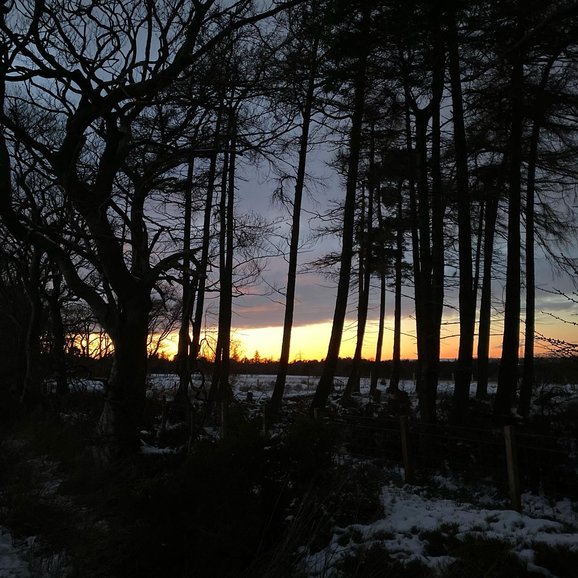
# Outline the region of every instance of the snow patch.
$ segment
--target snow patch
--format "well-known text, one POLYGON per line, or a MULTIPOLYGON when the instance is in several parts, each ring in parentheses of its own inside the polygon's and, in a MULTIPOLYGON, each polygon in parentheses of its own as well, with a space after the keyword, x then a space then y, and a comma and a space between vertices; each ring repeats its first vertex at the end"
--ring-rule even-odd
POLYGON ((578 551, 578 527, 574 505, 568 499, 549 505, 542 497, 525 495, 523 503, 532 505, 532 514, 525 514, 510 510, 485 508, 449 499, 439 499, 418 495, 419 488, 408 486, 401 487, 387 486, 382 491, 383 518, 371 524, 353 524, 344 528, 335 528, 330 544, 320 552, 304 557, 304 573, 311 577, 336 575, 336 566, 340 560, 352 555, 361 547, 366 548, 376 545, 383 547, 392 557, 403 563, 417 561, 437 571, 441 571, 454 560, 449 556, 427 556, 427 532, 449 532, 459 539, 471 536, 487 539, 495 539, 510 545, 512 551, 528 564, 529 569, 548 576, 548 571, 535 565, 532 546, 539 543, 549 546, 562 546, 578 551), (548 517, 539 517, 538 512, 547 512, 548 517), (349 544, 343 539, 350 535, 349 544))
POLYGON ((0 527, 0 576, 3 578, 28 578, 32 577, 27 564, 23 558, 23 553, 26 546, 17 546, 11 534, 6 530, 0 527))

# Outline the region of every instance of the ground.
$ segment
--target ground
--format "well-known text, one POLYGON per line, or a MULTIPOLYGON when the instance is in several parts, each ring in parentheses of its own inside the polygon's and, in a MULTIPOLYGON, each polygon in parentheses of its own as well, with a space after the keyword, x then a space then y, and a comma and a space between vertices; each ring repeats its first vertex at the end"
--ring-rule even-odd
MULTIPOLYGON (((118 496, 110 495, 106 481, 88 484, 78 471, 64 468, 60 460, 67 451, 61 430, 52 432, 47 421, 34 435, 22 430, 20 437, 5 437, 2 443, 4 474, 0 476, 0 511, 5 528, 0 528, 0 574, 1 578, 155 575, 154 564, 163 565, 163 549, 171 547, 171 537, 156 534, 143 538, 141 533, 168 517, 172 508, 184 510, 184 532, 211 545, 221 540, 232 558, 236 543, 240 552, 257 542, 258 562, 239 558, 238 567, 250 568, 253 576, 271 576, 271 567, 292 567, 287 576, 307 577, 346 576, 378 576, 386 570, 389 576, 578 577, 578 500, 541 491, 522 494, 522 512, 511 510, 504 490, 487 481, 472 484, 470 479, 454 475, 441 466, 413 484, 404 483, 402 466, 347 452, 352 446, 342 439, 335 448, 335 435, 323 440, 322 423, 304 425, 288 442, 278 425, 264 437, 259 425, 244 442, 219 439, 219 429, 206 427, 204 447, 221 447, 213 458, 213 450, 192 457, 193 478, 183 478, 191 492, 205 496, 184 505, 172 502, 178 483, 163 478, 166 466, 175 470, 179 449, 171 446, 171 430, 179 425, 167 422, 167 440, 158 440, 159 415, 143 431, 143 446, 137 473, 121 474, 130 481, 118 496), (107 534, 131 548, 136 540, 146 543, 145 549, 134 553, 155 559, 131 574, 119 555, 117 570, 99 568, 95 551, 109 548, 107 534), (269 518, 269 532, 279 532, 278 545, 264 545, 262 522, 252 512, 260 507, 269 518), (84 566, 83 574, 75 570, 75 558, 96 558, 84 566), (200 529, 188 527, 188 513, 197 520, 208 517, 200 529), (305 450, 305 440, 317 439, 319 447, 305 450), (331 459, 323 464, 320 457, 331 446, 331 459), (217 485, 217 476, 230 477, 230 484, 217 485), (143 504, 155 513, 143 516, 143 504), (224 502, 229 513, 216 512, 224 502)), ((258 416, 263 403, 269 396, 274 378, 263 376, 239 376, 233 389, 245 416, 258 416)), ((289 407, 301 412, 315 385, 310 378, 291 377, 288 386, 289 407)), ((169 399, 177 384, 174 375, 151 378, 149 397, 154 400, 169 399)), ((59 421, 71 428, 65 437, 72 447, 76 442, 70 435, 84 418, 68 407, 59 413, 59 421)), ((99 383, 79 382, 74 386, 81 395, 98 396, 99 383)), ((214 567, 214 577, 231 575, 232 563, 214 567)), ((194 559, 170 575, 193 575, 182 569, 195 567, 194 559)), ((412 383, 403 385, 411 397, 412 383)), ((218 547, 205 564, 219 555, 218 547)))

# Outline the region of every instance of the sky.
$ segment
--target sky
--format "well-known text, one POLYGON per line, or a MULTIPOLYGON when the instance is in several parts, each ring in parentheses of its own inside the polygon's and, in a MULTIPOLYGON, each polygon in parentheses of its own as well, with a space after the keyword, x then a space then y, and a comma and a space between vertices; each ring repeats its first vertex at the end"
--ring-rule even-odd
MULTIPOLYGON (((301 272, 298 277, 290 359, 324 359, 327 351, 335 302, 336 280, 317 271, 302 272, 306 264, 330 251, 340 251, 340 240, 334 238, 312 239, 312 229, 319 225, 311 216, 322 211, 343 194, 342 185, 329 164, 330 154, 326 153, 313 159, 308 168, 315 183, 304 200, 304 211, 302 219, 302 233, 303 245, 299 260, 301 272)), ((233 351, 241 358, 278 359, 280 354, 284 311, 283 289, 286 285, 287 261, 280 256, 265 259, 263 276, 266 282, 244 288, 244 295, 234 298, 233 338, 233 351), (272 292, 271 287, 277 288, 280 292, 272 292)), ((550 291, 557 289, 570 294, 574 289, 573 280, 568 277, 554 274, 545 256, 538 250, 536 256, 537 285, 536 330, 540 334, 572 342, 578 342, 577 327, 555 320, 551 314, 571 321, 575 315, 575 304, 550 291)), ((272 202, 272 195, 276 185, 272 174, 262 167, 245 164, 243 178, 239 180, 237 212, 256 213, 271 220, 278 219, 284 210, 272 202)), ((457 292, 448 290, 442 330, 441 358, 453 359, 457 356, 458 338, 457 292)), ((404 291, 402 322, 402 359, 413 359, 416 355, 414 307, 411 298, 413 287, 405 286, 404 291)), ((378 279, 372 279, 373 287, 363 355, 365 359, 374 359, 378 326, 378 279)), ((492 322, 491 357, 500 357, 502 324, 500 313, 503 308, 504 284, 496 280, 493 286, 494 315, 492 322)), ((341 357, 352 357, 355 348, 356 334, 356 296, 353 288, 350 294, 347 320, 340 353, 341 357)), ((393 292, 387 292, 385 330, 382 359, 391 359, 393 331, 393 292)), ((288 229, 286 225, 278 224, 278 242, 287 247, 288 229)), ((505 267, 505 252, 494 257, 496 265, 505 267)), ((173 345, 167 343, 166 350, 169 354, 176 350, 176 336, 172 336, 173 345)), ((535 344, 537 354, 546 352, 539 341, 535 344)), ((458 273, 448 267, 445 274, 450 276, 458 273)), ((524 343, 522 334, 520 342, 521 352, 524 343)), ((283 218, 290 219, 286 211, 283 218)), ((524 315, 522 310, 522 333, 524 315)))
MULTIPOLYGON (((300 273, 297 281, 294 326, 292 336, 291 359, 325 359, 335 304, 336 280, 316 272, 300 273)), ((280 352, 285 299, 279 295, 264 298, 257 287, 253 294, 236 299, 234 318, 235 332, 233 338, 242 350, 241 356, 252 358, 257 351, 261 358, 278 359, 280 352)), ((578 327, 555 320, 549 313, 568 320, 576 319, 576 304, 549 291, 558 290, 569 293, 576 289, 572 278, 555 273, 542 251, 537 248, 535 261, 537 282, 536 309, 536 331, 546 336, 578 343, 578 327)), ((311 239, 311 229, 319 226, 319 222, 311 218, 312 214, 321 212, 333 202, 344 197, 343 184, 331 165, 332 152, 319 150, 309 159, 310 189, 304 200, 301 239, 311 239)), ((270 201, 274 186, 271 174, 261 167, 247 165, 239 190, 239 210, 257 211, 266 216, 278 215, 279 209, 270 201)), ((441 348, 441 358, 454 359, 457 355, 458 344, 457 331, 457 293, 447 290, 441 348)), ((409 296, 413 294, 413 287, 407 286, 403 289, 405 296, 402 306, 402 358, 416 358, 414 305, 409 296)), ((372 280, 372 295, 363 355, 367 359, 374 359, 378 325, 378 278, 372 280)), ((498 311, 503 310, 504 287, 502 282, 495 281, 493 285, 494 312, 489 356, 500 357, 502 321, 498 311)), ((356 338, 356 296, 354 287, 350 293, 348 315, 340 355, 345 358, 353 355, 356 338)), ((300 267, 327 252, 340 250, 340 241, 336 238, 306 241, 299 259, 300 267)), ((281 287, 286 285, 287 265, 284 259, 268 259, 264 275, 269 284, 281 287)), ((382 358, 391 358, 393 331, 393 293, 388 291, 386 305, 385 338, 382 358)), ((505 252, 495 254, 495 263, 505 269, 505 252)), ((447 268, 446 275, 457 275, 457 271, 447 268)), ((538 341, 535 348, 538 354, 543 351, 538 341)), ((522 309, 521 332, 525 314, 522 309)), ((524 342, 522 334, 520 342, 521 349, 524 342)), ((578 255, 575 247, 571 252, 578 255)))

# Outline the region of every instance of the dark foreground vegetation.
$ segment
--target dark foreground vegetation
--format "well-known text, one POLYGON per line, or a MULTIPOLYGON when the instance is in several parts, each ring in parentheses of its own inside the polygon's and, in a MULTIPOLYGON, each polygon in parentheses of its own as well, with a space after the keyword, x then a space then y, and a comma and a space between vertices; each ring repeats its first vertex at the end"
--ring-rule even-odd
MULTIPOLYGON (((264 434, 259 406, 236 401, 228 410, 226 438, 207 436, 218 423, 210 423, 185 452, 184 425, 170 417, 162 432, 163 403, 160 399, 148 398, 141 438, 164 453, 141 453, 106 470, 95 467, 92 457, 95 442, 94 430, 102 402, 100 393, 77 390, 53 405, 53 397, 33 414, 21 412, 3 398, 0 451, 0 508, 2 523, 19 537, 37 536, 27 558, 35 575, 66 577, 133 577, 160 576, 262 577, 305 576, 302 558, 325 548, 336 526, 370 523, 383 516, 380 494, 385 484, 404 484, 399 472, 399 440, 387 430, 400 413, 412 413, 409 406, 386 394, 379 403, 360 399, 345 406, 336 398, 322 420, 307 416, 308 400, 296 400, 269 433, 264 434)), ((470 411, 482 425, 459 432, 446 424, 451 408, 451 397, 440 397, 441 422, 432 437, 420 442, 419 430, 413 430, 415 481, 428 486, 435 475, 444 472, 443 462, 449 457, 453 474, 465 484, 457 496, 493 476, 505 506, 509 508, 502 457, 491 444, 492 429, 483 429, 492 410, 489 402, 473 402, 470 411)), ((542 445, 527 453, 520 447, 524 489, 577 498, 575 477, 568 473, 576 466, 554 441, 550 455, 543 440, 577 437, 577 405, 568 404, 569 394, 559 393, 520 430, 531 436, 542 435, 542 445)), ((476 537, 456 538, 451 532, 420 534, 432 555, 446 554, 457 558, 443 576, 494 577, 537 577, 501 541, 476 537)), ((435 572, 416 561, 404 564, 377 545, 352 552, 338 564, 339 576, 438 576, 435 572)), ((536 560, 560 577, 572 577, 578 556, 574 550, 539 546, 536 560)), ((431 491, 442 499, 448 492, 433 485, 431 491)))

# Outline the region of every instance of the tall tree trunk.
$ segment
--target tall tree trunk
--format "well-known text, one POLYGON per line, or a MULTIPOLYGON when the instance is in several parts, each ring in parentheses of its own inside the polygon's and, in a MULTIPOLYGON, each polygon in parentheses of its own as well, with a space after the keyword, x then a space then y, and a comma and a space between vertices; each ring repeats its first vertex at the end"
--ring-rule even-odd
POLYGON ((420 251, 418 214, 417 205, 417 195, 415 177, 419 168, 414 161, 415 158, 411 128, 410 105, 410 94, 408 81, 406 78, 404 82, 405 104, 405 133, 409 170, 408 182, 409 194, 409 211, 411 231, 412 262, 414 286, 414 298, 416 322, 417 362, 417 382, 416 386, 420 407, 422 403, 421 398, 423 389, 422 370, 424 351, 422 321, 425 316, 423 302, 421 259, 420 251))
POLYGON ((543 95, 553 66, 561 50, 558 48, 546 64, 537 93, 534 111, 534 119, 531 136, 528 166, 526 212, 526 236, 525 240, 526 248, 526 309, 525 330, 524 361, 519 404, 519 413, 525 417, 529 416, 534 378, 535 311, 535 257, 534 253, 535 231, 535 217, 534 213, 535 199, 536 166, 538 155, 538 148, 543 117, 542 104, 543 95))
POLYGON ((460 333, 458 357, 455 369, 455 385, 452 421, 455 424, 462 422, 466 417, 472 371, 475 318, 475 299, 473 291, 470 200, 466 134, 464 125, 463 106, 458 40, 454 13, 449 12, 447 16, 447 41, 449 56, 449 66, 453 112, 453 125, 458 195, 457 205, 458 213, 459 268, 459 319, 460 333))
MULTIPOLYGON (((226 325, 221 319, 221 308, 226 309, 226 298, 224 292, 227 285, 226 272, 227 204, 227 187, 229 167, 230 162, 229 157, 229 152, 225 151, 223 158, 223 162, 221 178, 219 206, 219 305, 218 330, 214 356, 213 372, 209 396, 209 401, 216 401, 218 396, 221 368, 221 361, 223 354, 224 325, 226 325)), ((223 320, 226 314, 224 312, 223 320)))
POLYGON ((29 306, 29 313, 26 332, 25 351, 25 372, 21 397, 21 401, 25 406, 32 407, 38 404, 42 397, 40 370, 40 335, 42 323, 42 304, 40 294, 40 265, 42 254, 37 248, 32 247, 30 261, 28 265, 28 277, 25 284, 25 288, 29 306))
MULTIPOLYGON (((416 299, 416 327, 418 350, 418 381, 417 386, 420 412, 422 420, 425 424, 436 423, 436 403, 439 368, 439 344, 441 317, 443 308, 443 207, 441 185, 440 160, 441 135, 440 128, 440 105, 443 92, 443 84, 445 68, 445 59, 440 27, 439 16, 436 11, 432 16, 434 20, 434 54, 431 86, 432 96, 430 103, 423 108, 419 108, 415 100, 410 100, 415 118, 418 186, 417 191, 417 208, 410 189, 410 209, 417 219, 418 233, 412 232, 414 258, 419 258, 419 268, 414 264, 414 279, 416 299), (432 121, 431 165, 432 177, 431 202, 428 174, 429 161, 428 156, 427 129, 430 118, 432 121), (415 245, 418 241, 417 251, 415 245)), ((406 78, 405 95, 409 98, 408 80, 406 78)))
MULTIPOLYGON (((222 328, 224 332, 220 390, 220 399, 227 399, 232 395, 230 383, 230 366, 233 292, 233 263, 234 241, 234 210, 236 166, 236 141, 237 137, 236 112, 232 109, 230 121, 232 128, 231 148, 227 192, 227 211, 226 250, 225 300, 223 310, 224 318, 222 328)), ((220 307, 219 313, 220 321, 222 316, 220 307)))
POLYGON ((372 265, 373 229, 373 214, 375 191, 375 138, 373 124, 370 133, 370 142, 368 176, 368 186, 367 209, 365 211, 365 195, 362 188, 361 214, 360 219, 359 282, 357 317, 357 327, 356 344, 350 372, 345 392, 346 397, 360 392, 360 369, 362 358, 362 352, 365 335, 369 305, 372 265))
POLYGON ((380 377, 382 361, 384 334, 384 328, 386 308, 386 300, 387 280, 385 271, 381 271, 379 277, 379 310, 378 333, 376 343, 376 349, 374 363, 372 364, 370 384, 370 397, 376 392, 378 383, 380 377))
POLYGON ((147 366, 147 351, 148 319, 151 307, 150 292, 148 287, 119 302, 116 318, 107 329, 114 345, 113 367, 105 386, 105 403, 98 425, 99 443, 94 452, 97 462, 106 466, 123 457, 137 452, 140 445, 139 434, 144 407, 147 366))
POLYGON ((432 311, 428 308, 433 294, 431 280, 431 272, 432 268, 431 259, 430 201, 427 170, 428 163, 427 130, 427 125, 430 115, 429 111, 415 111, 417 166, 418 181, 417 192, 417 228, 419 232, 419 278, 414 279, 416 295, 416 331, 418 338, 418 368, 417 389, 420 413, 423 421, 429 423, 435 420, 435 401, 431 396, 431 380, 433 369, 430 364, 431 358, 431 346, 433 342, 432 311))
POLYGON ((189 160, 184 195, 183 252, 184 252, 182 278, 182 301, 181 322, 178 337, 177 359, 178 363, 179 383, 176 399, 182 404, 186 403, 188 396, 188 390, 191 370, 189 353, 191 341, 190 328, 194 297, 190 269, 191 260, 189 254, 191 247, 192 198, 192 187, 194 168, 194 159, 189 160))
POLYGON ((473 289, 474 301, 477 302, 477 298, 479 291, 482 257, 484 228, 486 209, 486 204, 483 199, 479 204, 479 212, 478 225, 476 235, 476 243, 474 263, 473 289))
POLYGON ((491 320, 492 272, 495 233, 498 209, 498 190, 486 190, 487 197, 485 201, 484 248, 483 275, 480 304, 477 357, 477 380, 476 397, 481 399, 487 397, 489 366, 489 351, 491 320))
POLYGON ((231 395, 229 379, 230 369, 230 351, 232 320, 233 262, 234 207, 235 189, 235 155, 236 139, 235 112, 231 110, 229 116, 230 151, 226 152, 224 160, 220 206, 220 213, 221 225, 219 241, 220 249, 219 265, 220 269, 219 276, 220 281, 218 333, 215 357, 215 364, 211 388, 210 399, 224 401, 231 395))
POLYGON ((539 128, 535 122, 533 130, 528 172, 526 211, 526 303, 524 357, 524 361, 519 403, 519 413, 525 417, 529 416, 534 378, 534 344, 535 322, 535 273, 534 250, 534 200, 536 157, 539 128))
POLYGON ((332 390, 338 359, 347 307, 353 252, 354 219, 359 161, 361 150, 361 138, 365 101, 367 55, 362 55, 358 61, 354 85, 354 105, 350 130, 348 170, 346 186, 346 195, 343 213, 343 222, 342 245, 338 286, 331 334, 328 349, 321 376, 312 403, 312 408, 323 408, 332 390))
POLYGON ((300 139, 297 171, 294 196, 290 245, 284 320, 281 350, 277 374, 271 401, 271 410, 273 414, 278 413, 281 407, 288 369, 294 313, 299 245, 301 211, 305 179, 310 128, 315 91, 315 81, 317 73, 317 61, 318 39, 315 39, 312 51, 313 64, 310 72, 302 114, 302 125, 300 139))
POLYGON ((62 285, 62 274, 58 268, 54 267, 52 276, 53 282, 53 288, 48 297, 48 303, 50 314, 52 333, 52 351, 56 381, 56 393, 59 397, 67 394, 69 389, 67 380, 65 348, 65 332, 60 301, 62 285))
MULTIPOLYGON (((196 302, 195 311, 192 329, 192 337, 190 354, 191 360, 191 365, 192 369, 198 368, 198 359, 200 352, 201 335, 204 312, 204 307, 211 235, 211 225, 215 182, 217 167, 217 150, 215 150, 211 156, 208 174, 207 189, 207 195, 205 203, 201 254, 197 277, 198 281, 196 293, 196 302)), ((215 149, 217 148, 220 128, 220 114, 217 120, 216 130, 215 149)))
POLYGON ((432 318, 430 324, 429 331, 431 336, 426 345, 426 353, 429 357, 427 383, 430 408, 429 422, 436 422, 436 405, 440 358, 440 340, 444 301, 445 279, 445 257, 444 236, 445 222, 444 218, 445 208, 441 169, 441 101, 442 97, 445 67, 445 60, 442 39, 438 28, 438 36, 435 49, 436 53, 432 83, 432 143, 431 147, 432 197, 431 205, 432 217, 432 246, 431 263, 432 267, 431 280, 431 296, 425 298, 426 310, 432 318))
MULTIPOLYGON (((370 176, 370 183, 366 217, 362 217, 359 262, 359 288, 356 344, 350 373, 346 387, 345 396, 360 392, 360 369, 362 358, 362 352, 365 335, 369 305, 371 270, 372 225, 373 219, 373 205, 374 201, 373 186, 371 182, 374 176, 370 176)), ((373 157, 370 162, 370 175, 374 172, 373 157)), ((373 155, 373 149, 370 154, 373 155)))
MULTIPOLYGON (((378 332, 376 344, 376 350, 374 363, 372 364, 370 386, 370 398, 376 392, 381 370, 385 324, 387 279, 385 263, 381 263, 379 277, 380 284, 379 297, 379 311, 378 332)), ((378 230, 383 230, 384 225, 379 188, 377 194, 377 214, 378 230)))
POLYGON ((403 238, 404 234, 403 219, 403 199, 400 186, 397 211, 397 217, 398 227, 396 237, 395 272, 394 325, 392 361, 390 381, 388 390, 391 394, 399 391, 400 374, 401 364, 401 330, 402 308, 402 288, 403 266, 403 238))
POLYGON ((504 321, 504 329, 501 360, 498 379, 497 393, 494 406, 494 414, 497 420, 501 421, 510 419, 513 402, 516 394, 518 374, 518 361, 520 313, 520 254, 521 174, 520 176, 523 120, 523 84, 524 76, 522 55, 517 48, 512 56, 511 101, 511 128, 508 152, 509 162, 508 234, 507 241, 507 270, 504 321))

